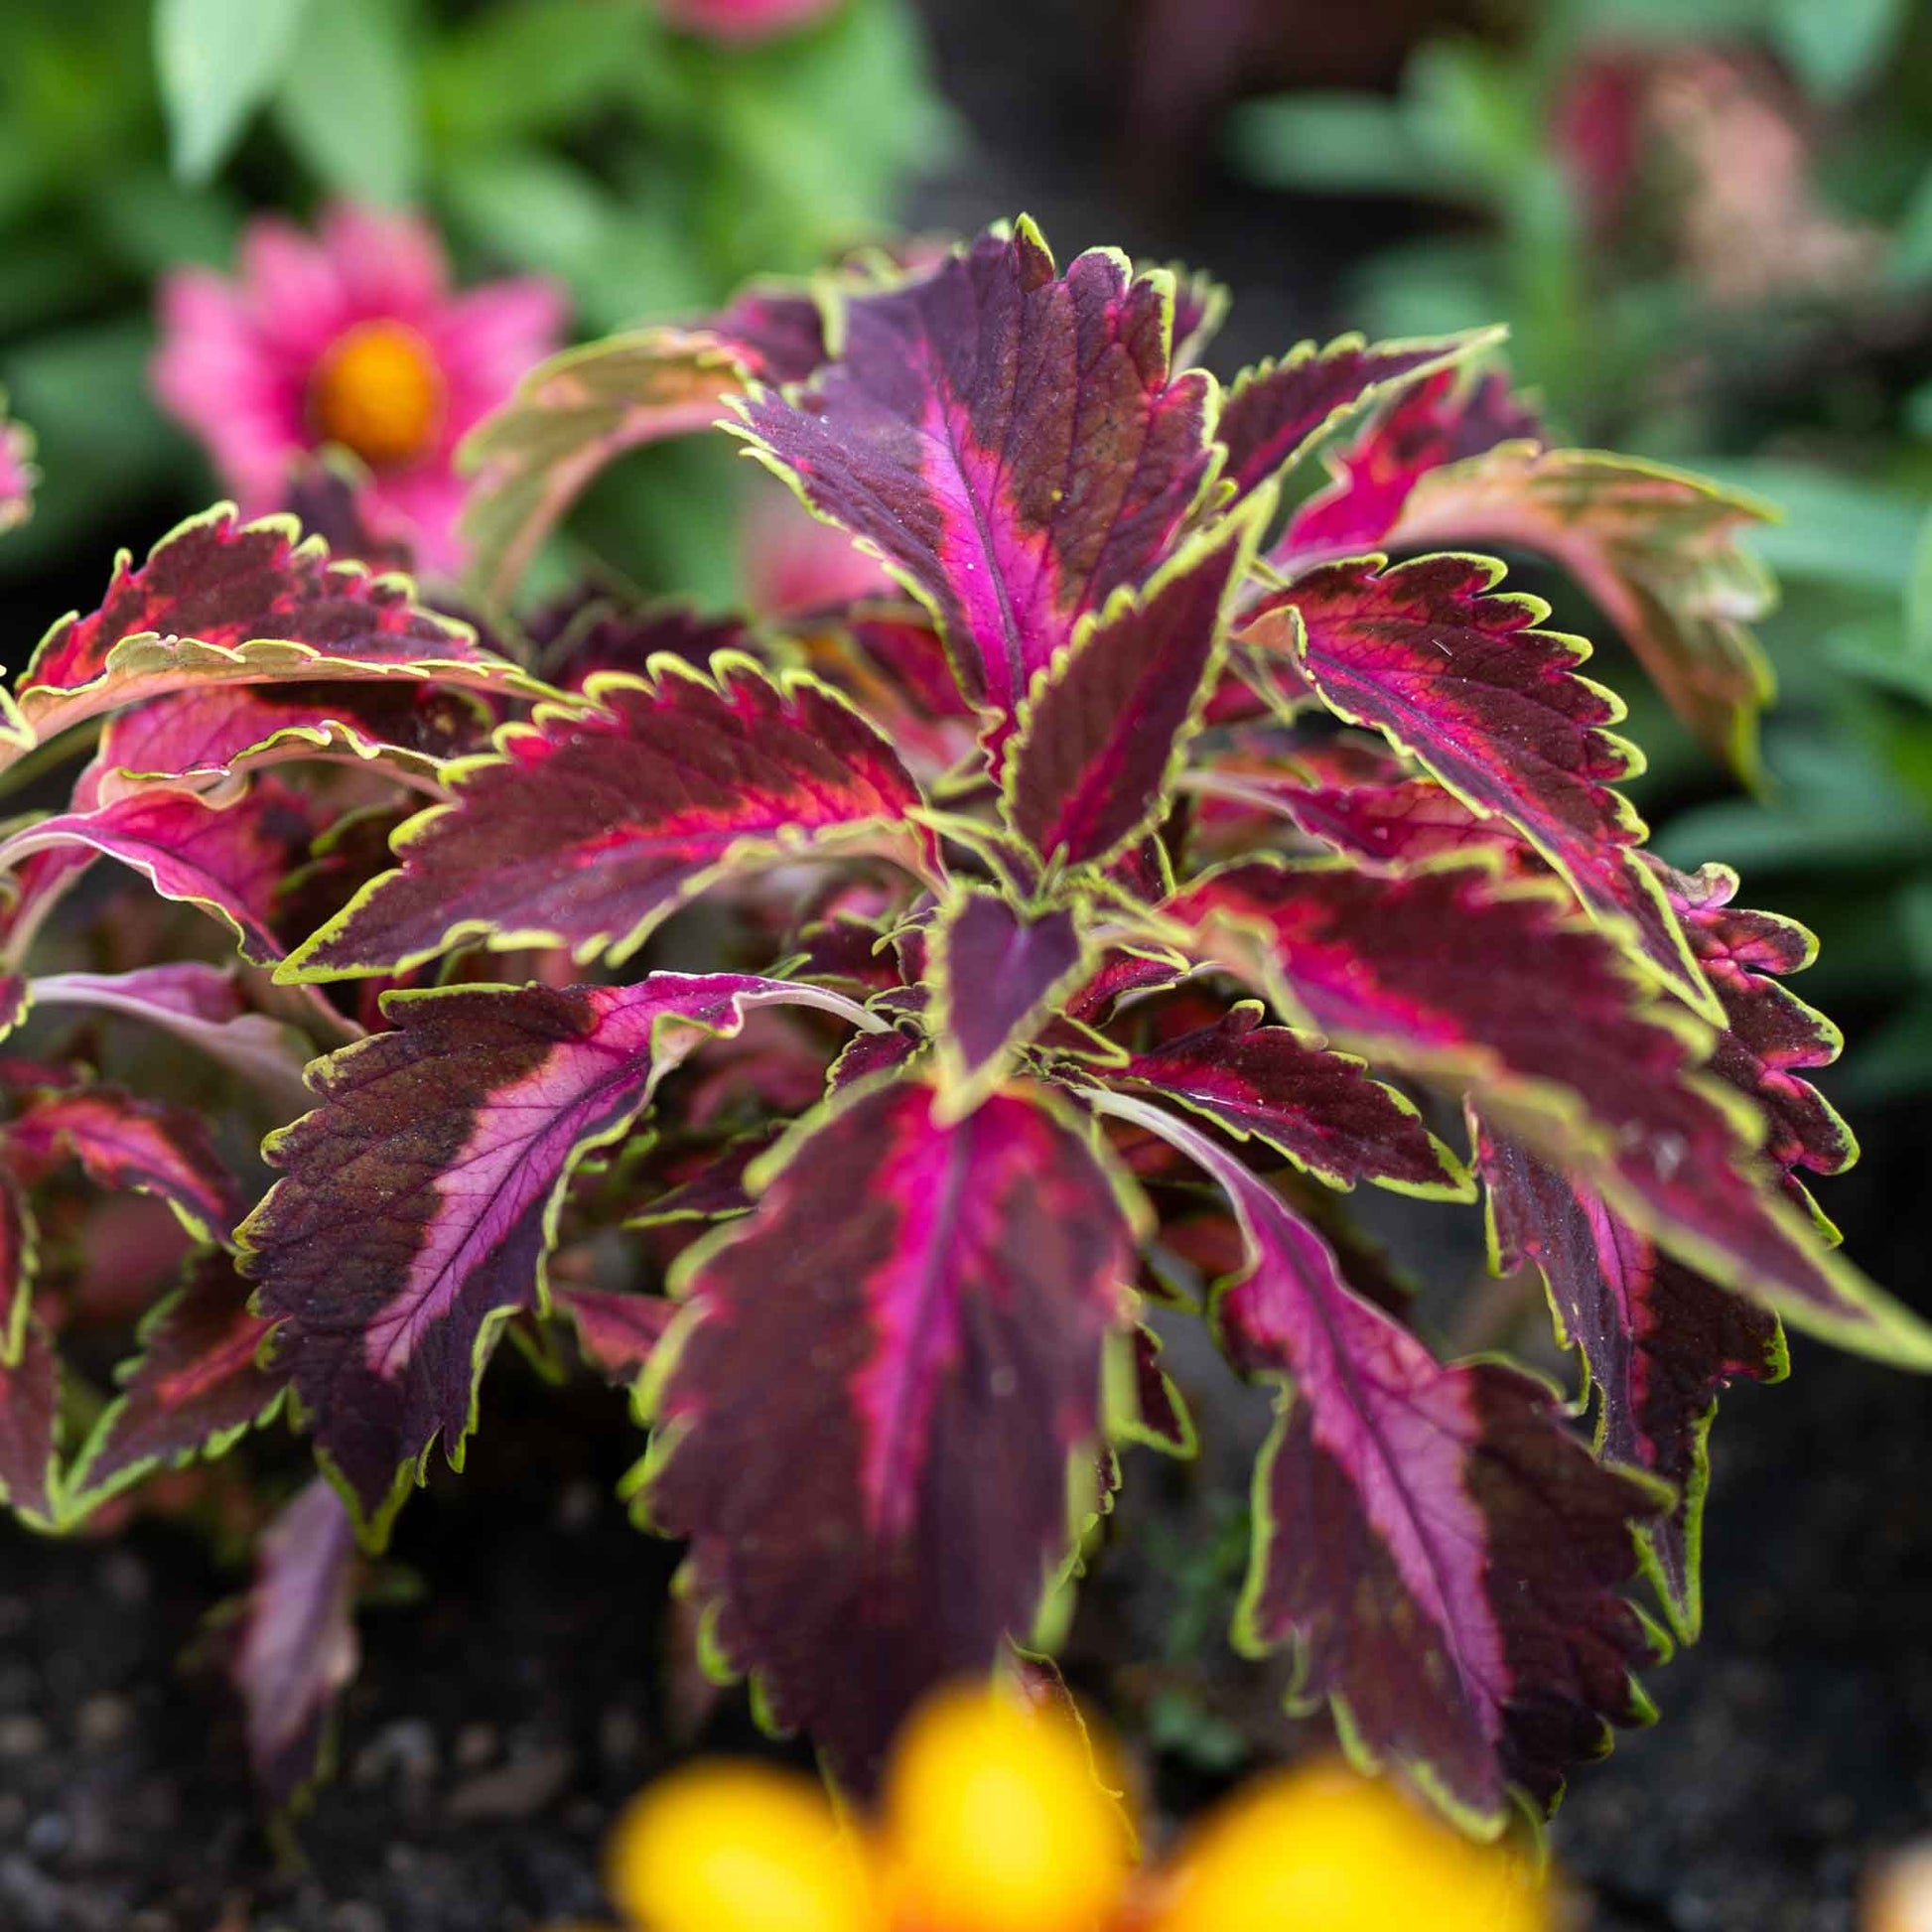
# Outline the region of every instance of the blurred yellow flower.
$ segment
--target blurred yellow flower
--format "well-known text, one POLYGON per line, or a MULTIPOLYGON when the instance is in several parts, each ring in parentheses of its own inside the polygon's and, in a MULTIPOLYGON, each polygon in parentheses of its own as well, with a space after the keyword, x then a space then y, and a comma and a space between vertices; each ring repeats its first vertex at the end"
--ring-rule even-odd
POLYGON ((806 1777, 759 1764, 726 1761, 693 1765, 650 1785, 619 1818, 611 1844, 608 1883, 612 1898, 640 1932, 873 1932, 878 1923, 863 1850, 843 1828, 817 1785, 806 1777))
POLYGON ((1471 1842, 1383 1783, 1361 1777, 1338 1763, 1322 1763, 1261 1780, 1212 1813, 1181 1848, 1162 1886, 1164 1895, 1151 1918, 1150 1932, 1393 1932, 1412 1926, 1434 1932, 1546 1932, 1551 1920, 1542 1886, 1509 1855, 1471 1842))
POLYGON ((927 1932, 1100 1932, 1116 1916, 1132 1875, 1132 1842, 1122 1812, 1097 1781, 1084 1737, 1073 1723, 1001 1695, 960 1688, 930 1702, 907 1728, 894 1759, 883 1796, 882 1851, 887 1872, 888 1924, 927 1932))
POLYGON ((909 1722, 890 1767, 875 1828, 844 1823, 810 1779, 761 1765, 730 1762, 689 1767, 648 1788, 619 1819, 611 1847, 610 1892, 636 1932, 1551 1932, 1547 1892, 1517 1858, 1471 1843, 1389 1787, 1329 1763, 1261 1778, 1208 1815, 1165 1867, 1136 1868, 1129 1819, 1097 1777, 1086 1737, 1072 1719, 1005 1692, 961 1688, 936 1697, 909 1722))

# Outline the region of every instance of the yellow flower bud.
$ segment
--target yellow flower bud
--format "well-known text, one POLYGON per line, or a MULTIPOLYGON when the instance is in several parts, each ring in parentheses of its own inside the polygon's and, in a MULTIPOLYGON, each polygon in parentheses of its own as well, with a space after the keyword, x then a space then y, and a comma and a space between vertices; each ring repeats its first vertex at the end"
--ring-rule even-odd
POLYGON ((842 1827, 816 1784, 801 1776, 751 1762, 716 1761, 683 1768, 647 1788, 621 1816, 611 1842, 608 1882, 613 1898, 639 1932, 875 1932, 876 1924, 863 1852, 842 1827))
POLYGON ((1328 1763, 1258 1782, 1210 1816, 1180 1852, 1152 1918, 1150 1932, 1549 1932, 1551 1918, 1544 1889, 1509 1853, 1473 1843, 1388 1786, 1328 1763))
POLYGON ((887 1775, 883 1826, 893 1932, 1100 1932, 1120 1904, 1131 1874, 1131 1850, 1125 1819, 1096 1778, 1086 1740, 1072 1721, 992 1691, 962 1690, 941 1695, 913 1717, 887 1775))

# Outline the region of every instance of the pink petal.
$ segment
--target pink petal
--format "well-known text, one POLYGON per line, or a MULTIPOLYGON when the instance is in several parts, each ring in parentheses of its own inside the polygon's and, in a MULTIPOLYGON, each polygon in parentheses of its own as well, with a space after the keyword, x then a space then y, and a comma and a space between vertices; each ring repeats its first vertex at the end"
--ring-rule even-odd
POLYGON ((349 305, 359 317, 390 317, 421 326, 432 318, 444 299, 448 281, 448 262, 436 232, 419 217, 338 203, 327 209, 321 223, 322 242, 349 305))

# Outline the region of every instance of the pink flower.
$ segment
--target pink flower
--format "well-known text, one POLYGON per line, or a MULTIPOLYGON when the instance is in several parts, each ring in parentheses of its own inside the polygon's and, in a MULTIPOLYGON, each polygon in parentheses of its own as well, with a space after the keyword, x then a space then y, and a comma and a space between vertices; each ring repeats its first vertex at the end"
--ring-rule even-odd
POLYGON ((663 18, 676 29, 716 40, 749 44, 794 31, 836 10, 843 0, 658 0, 663 18))
POLYGON ((539 280, 499 281, 454 295, 444 252, 434 232, 419 219, 339 206, 325 212, 317 238, 273 216, 253 221, 243 238, 237 279, 194 268, 167 277, 159 301, 163 340, 152 374, 161 402, 205 442, 219 473, 249 514, 275 508, 284 502, 298 457, 333 443, 351 451, 372 473, 364 507, 372 520, 412 542, 423 569, 452 573, 463 560, 455 525, 466 484, 453 471, 452 454, 467 431, 507 396, 519 376, 556 347, 566 309, 559 291, 539 280))

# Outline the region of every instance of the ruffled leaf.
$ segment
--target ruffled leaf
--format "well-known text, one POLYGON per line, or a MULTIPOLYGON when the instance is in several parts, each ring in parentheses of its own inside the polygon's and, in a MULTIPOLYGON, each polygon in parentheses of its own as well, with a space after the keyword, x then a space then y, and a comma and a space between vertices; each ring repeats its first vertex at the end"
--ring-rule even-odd
POLYGON ((1491 328, 1431 341, 1368 344, 1358 335, 1344 336, 1319 348, 1312 341, 1302 343, 1285 357, 1248 368, 1235 380, 1216 422, 1215 435, 1227 452, 1224 472, 1244 495, 1295 466, 1320 438, 1354 410, 1441 371, 1451 369, 1503 341, 1507 331, 1491 328))
POLYGON ((1397 1766, 1475 1830, 1501 1831, 1514 1789, 1548 1809, 1560 1796, 1567 1767, 1607 1749, 1610 1725, 1646 1723, 1651 1712, 1631 1672, 1656 1651, 1646 1626, 1619 1592, 1638 1567, 1630 1521, 1655 1513, 1661 1499, 1649 1487, 1599 1465, 1563 1425, 1561 1408, 1544 1384, 1495 1362, 1441 1365, 1411 1331, 1349 1289, 1326 1242, 1262 1181, 1191 1126, 1137 1105, 1129 1118, 1162 1134, 1217 1179, 1235 1206, 1246 1243, 1243 1270, 1216 1290, 1215 1321, 1237 1367, 1280 1385, 1279 1424, 1257 1471, 1255 1553, 1235 1631, 1255 1651, 1295 1645, 1298 1697, 1331 1705, 1343 1738, 1359 1761, 1397 1766))
POLYGON ((1206 949, 1268 990, 1283 1012, 1379 1064, 1406 1069, 1470 1095, 1486 1119, 1583 1179, 1677 1258, 1766 1302, 1794 1323, 1882 1358, 1932 1365, 1932 1333, 1821 1243, 1808 1215, 1772 1188, 1752 1158, 1763 1123, 1696 1067, 1712 1038, 1678 1010, 1647 1006, 1629 983, 1620 955, 1602 936, 1567 918, 1555 889, 1493 887, 1467 867, 1389 880, 1333 866, 1252 863, 1207 876, 1171 901, 1169 914, 1187 925, 1208 926, 1206 949))
POLYGON ((1479 455, 1505 442, 1542 443, 1543 424, 1521 399, 1510 394, 1506 376, 1498 371, 1464 382, 1457 370, 1448 368, 1399 395, 1350 447, 1323 452, 1333 481, 1295 511, 1276 553, 1279 562, 1381 548, 1419 479, 1427 473, 1479 455))
POLYGON ((122 713, 107 721, 93 764, 98 797, 110 800, 136 785, 162 780, 196 785, 292 759, 326 758, 375 762, 414 777, 435 777, 450 760, 487 748, 490 714, 475 696, 425 683, 219 685, 202 691, 188 690, 122 713))
POLYGON ((301 1072, 311 1053, 302 1036, 291 1028, 244 1007, 232 973, 200 962, 182 961, 116 974, 68 974, 45 976, 31 982, 36 1006, 69 1006, 115 1013, 159 1027, 194 1045, 248 1080, 287 1117, 308 1105, 301 1072))
POLYGON ((1538 629, 1548 608, 1534 598, 1490 594, 1501 568, 1479 559, 1440 555, 1380 570, 1376 558, 1315 567, 1259 606, 1241 627, 1244 640, 1286 650, 1331 710, 1348 721, 1380 730, 1478 812, 1497 815, 1518 829, 1568 881, 1593 918, 1630 944, 1664 982, 1715 1019, 1715 1005, 1663 891, 1634 854, 1646 828, 1613 784, 1642 767, 1634 748, 1605 729, 1623 716, 1615 695, 1577 673, 1589 648, 1581 640, 1538 629))
POLYGON ((143 874, 162 897, 202 907, 227 924, 235 934, 242 957, 257 965, 282 960, 285 951, 270 922, 277 894, 293 868, 305 857, 317 828, 310 805, 301 795, 267 778, 218 802, 191 790, 157 786, 132 791, 94 809, 58 814, 38 821, 0 842, 0 868, 15 869, 33 856, 72 847, 110 857, 143 874))
POLYGON ((583 1354, 592 1367, 613 1384, 625 1387, 637 1381, 676 1313, 678 1305, 660 1296, 552 1285, 552 1305, 573 1323, 583 1354))
POLYGON ((166 1201, 190 1233, 203 1240, 227 1240, 244 1207, 240 1187, 215 1151, 207 1122, 186 1110, 134 1096, 108 1085, 78 1085, 36 1094, 0 1133, 5 1152, 19 1173, 31 1181, 69 1158, 77 1160, 89 1180, 106 1191, 139 1191, 166 1201))
POLYGON ((1726 867, 1711 865, 1691 877, 1654 865, 1724 1011, 1725 1023, 1709 1061, 1709 1069, 1753 1100, 1770 1126, 1763 1154, 1785 1172, 1800 1168, 1825 1175, 1845 1172, 1858 1158, 1857 1140, 1834 1106, 1801 1074, 1833 1064, 1842 1049, 1842 1035, 1831 1021, 1778 984, 1776 980, 1811 965, 1817 942, 1804 927, 1779 915, 1732 906, 1738 877, 1726 867))
POLYGON ((140 1324, 138 1355, 117 1373, 122 1389, 101 1416, 64 1484, 63 1517, 74 1520, 157 1467, 183 1464, 200 1455, 216 1456, 247 1431, 268 1421, 280 1406, 287 1386, 282 1375, 259 1366, 257 1358, 273 1323, 248 1311, 249 1289, 224 1251, 203 1255, 183 1286, 161 1301, 140 1324))
POLYGON ((357 564, 333 561, 318 540, 301 541, 294 520, 280 516, 244 524, 225 506, 181 526, 158 543, 140 567, 121 555, 102 606, 89 616, 63 618, 43 639, 19 684, 16 738, 24 745, 47 740, 88 718, 175 691, 211 685, 387 677, 436 680, 485 690, 532 688, 515 667, 480 649, 469 626, 430 614, 412 603, 407 579, 372 575, 357 564))
POLYGON ((396 1027, 315 1063, 308 1078, 322 1105, 269 1140, 264 1153, 283 1174, 240 1232, 246 1270, 259 1284, 258 1311, 280 1324, 274 1366, 291 1378, 322 1461, 338 1474, 370 1540, 378 1542, 440 1436, 455 1466, 473 1423, 476 1387, 498 1331, 513 1312, 545 1307, 543 1268, 571 1174, 586 1155, 625 1134, 662 1077, 707 1036, 736 1035, 751 1009, 778 1001, 815 1005, 849 1016, 858 1012, 832 993, 745 976, 656 974, 629 988, 466 987, 387 996, 383 1010, 396 1027))
POLYGON ((297 1804, 324 1768, 335 1703, 359 1668, 360 1652, 352 1615, 360 1567, 348 1512, 327 1481, 317 1477, 295 1496, 260 1536, 255 1579, 237 1628, 229 1675, 243 1702, 250 1762, 264 1798, 277 1809, 297 1804))
POLYGON ((1070 1543, 1069 1467, 1090 1463, 1099 1428, 1102 1339, 1123 1320, 1134 1234, 1112 1183, 1080 1137, 1030 1096, 1003 1092, 951 1125, 935 1117, 932 1089, 901 1079, 858 1094, 795 1139, 768 1173, 756 1213, 692 1254, 679 1270, 690 1312, 668 1341, 645 1500, 659 1527, 691 1538, 690 1564, 722 1654, 755 1674, 775 1722, 808 1729, 840 1777, 869 1789, 898 1721, 935 1684, 990 1669, 1009 1634, 1024 1640, 1070 1543))
POLYGON ((500 734, 500 755, 455 768, 456 800, 413 819, 394 840, 401 866, 368 885, 339 917, 295 951, 282 977, 321 980, 406 969, 471 939, 496 946, 567 945, 581 964, 602 953, 621 961, 671 911, 730 872, 813 850, 876 851, 918 864, 928 847, 907 819, 922 795, 889 744, 859 715, 815 680, 795 675, 775 681, 743 658, 716 659, 709 677, 665 658, 648 681, 616 675, 592 680, 588 712, 541 708, 534 722, 500 734))
POLYGON ((804 296, 754 294, 702 329, 655 328, 563 351, 525 375, 512 398, 469 435, 459 460, 476 478, 460 526, 471 551, 473 575, 490 601, 507 603, 544 540, 595 476, 627 450, 715 426, 727 402, 755 378, 786 382, 808 373, 823 357, 822 328, 814 302, 804 296))
POLYGON ((1214 384, 1203 373, 1172 370, 1173 280, 1163 271, 1137 279, 1117 253, 1090 251, 1059 275, 1038 230, 1023 219, 1012 234, 992 230, 927 276, 847 304, 842 355, 793 400, 760 389, 737 405, 751 444, 820 514, 862 538, 935 614, 966 696, 1007 719, 1085 614, 1100 608, 1117 588, 1146 581, 1200 498, 1213 466, 1206 433, 1214 384))
POLYGON ((1739 533, 1766 519, 1764 506, 1678 470, 1598 452, 1543 449, 1536 426, 1491 382, 1454 394, 1438 379, 1373 428, 1341 463, 1342 481, 1299 512, 1274 560, 1288 568, 1299 558, 1369 547, 1414 550, 1480 544, 1544 554, 1561 564, 1610 620, 1680 716, 1709 748, 1750 776, 1756 766, 1756 716, 1772 693, 1771 671, 1749 628, 1774 603, 1774 588, 1762 566, 1738 542, 1739 533))
POLYGON ((1219 652, 1229 599, 1246 574, 1260 519, 1245 513, 1227 519, 1160 572, 1143 592, 1123 591, 1078 630, 1070 647, 1035 683, 1004 764, 1003 801, 1008 820, 1040 856, 1073 865, 1104 861, 1122 852, 1159 820, 1187 742, 1197 729, 1219 652))
POLYGON ((1593 1195, 1511 1143, 1483 1134, 1479 1146, 1495 1262, 1500 1271, 1533 1265, 1542 1276, 1565 1340, 1576 1346, 1599 1395, 1597 1449, 1612 1460, 1649 1470, 1674 1486, 1675 1507, 1642 1530, 1649 1561, 1673 1626, 1686 1641, 1694 1641, 1701 1625, 1700 1549, 1709 1470, 1707 1441, 1721 1391, 1732 1380, 1777 1381, 1788 1367, 1783 1337, 1776 1315, 1670 1257, 1593 1195))
POLYGON ((1428 1130, 1414 1105, 1394 1090, 1370 1078, 1362 1063, 1283 1027, 1263 1025, 1259 1002, 1242 1002, 1212 1023, 1094 1073, 1100 1084, 1159 1094, 1204 1116, 1240 1140, 1257 1139, 1330 1184, 1346 1188, 1365 1178, 1410 1194, 1467 1199, 1473 1188, 1465 1166, 1428 1130))

